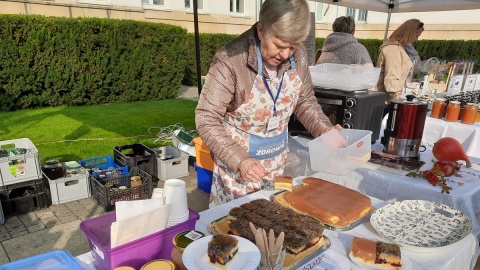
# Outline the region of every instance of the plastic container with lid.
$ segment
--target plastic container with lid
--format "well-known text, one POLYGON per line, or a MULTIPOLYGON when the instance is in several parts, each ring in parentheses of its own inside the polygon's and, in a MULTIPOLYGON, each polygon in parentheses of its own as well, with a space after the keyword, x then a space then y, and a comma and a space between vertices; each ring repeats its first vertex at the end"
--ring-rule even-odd
POLYGON ((464 124, 474 124, 478 109, 478 105, 474 103, 467 103, 465 107, 462 115, 461 122, 464 124))
POLYGON ((458 121, 458 118, 460 114, 460 103, 461 102, 453 100, 455 101, 450 101, 447 108, 445 116, 445 121, 451 122, 455 122, 458 121))
POLYGON ((431 112, 430 117, 435 118, 439 118, 443 117, 445 108, 446 108, 446 103, 445 99, 441 98, 437 98, 433 103, 431 112))
POLYGON ((172 261, 173 261, 177 268, 177 270, 187 270, 187 269, 183 263, 182 256, 185 249, 189 244, 196 240, 205 236, 204 233, 197 231, 184 231, 182 232, 177 234, 172 240, 174 247, 172 250, 171 257, 172 261))

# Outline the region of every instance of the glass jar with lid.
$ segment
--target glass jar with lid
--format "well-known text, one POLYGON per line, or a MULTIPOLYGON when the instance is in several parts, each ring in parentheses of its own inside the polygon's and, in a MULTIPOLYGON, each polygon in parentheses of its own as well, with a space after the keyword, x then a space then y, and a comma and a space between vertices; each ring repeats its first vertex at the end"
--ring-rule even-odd
POLYGON ((478 105, 474 103, 467 103, 464 109, 462 116, 461 122, 464 124, 474 124, 478 109, 478 105))
POLYGON ((42 169, 43 173, 47 176, 49 180, 54 180, 60 178, 64 176, 64 169, 62 164, 57 160, 47 160, 44 167, 42 169))
POLYGON ((459 120, 458 119, 460 114, 460 102, 458 101, 450 101, 447 107, 447 108, 445 116, 445 121, 451 122, 455 122, 459 120))
POLYGON ((79 174, 82 174, 82 170, 83 170, 81 166, 78 162, 75 161, 65 162, 66 169, 65 174, 68 178, 69 177, 79 174))
POLYGON ((172 260, 176 266, 176 269, 181 270, 187 270, 187 269, 183 263, 182 256, 185 249, 189 244, 198 239, 205 236, 202 232, 196 231, 186 231, 179 233, 172 239, 174 247, 172 250, 171 257, 172 260))
POLYGON ((436 98, 433 103, 431 112, 430 117, 435 118, 442 118, 444 114, 444 111, 446 107, 446 102, 444 98, 436 98))

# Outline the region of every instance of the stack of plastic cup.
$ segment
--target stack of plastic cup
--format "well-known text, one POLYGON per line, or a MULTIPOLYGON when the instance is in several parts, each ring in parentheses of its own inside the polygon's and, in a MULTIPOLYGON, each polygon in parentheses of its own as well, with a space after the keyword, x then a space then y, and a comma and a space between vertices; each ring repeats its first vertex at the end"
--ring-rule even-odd
POLYGON ((166 203, 170 205, 170 214, 167 223, 167 227, 170 227, 188 220, 189 212, 187 200, 186 185, 184 181, 179 179, 169 179, 164 182, 163 195, 166 199, 166 203))

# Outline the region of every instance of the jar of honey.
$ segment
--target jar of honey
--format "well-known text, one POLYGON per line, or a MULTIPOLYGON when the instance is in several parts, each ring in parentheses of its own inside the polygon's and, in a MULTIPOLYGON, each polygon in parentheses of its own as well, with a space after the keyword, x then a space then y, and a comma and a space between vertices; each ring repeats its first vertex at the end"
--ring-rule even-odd
POLYGON ((467 103, 464 109, 462 116, 461 122, 464 124, 474 124, 478 109, 478 105, 474 103, 467 103))
POLYGON ((187 270, 182 260, 183 252, 188 245, 194 241, 204 236, 205 236, 202 232, 196 231, 183 231, 185 232, 178 233, 172 240, 174 247, 172 250, 171 257, 172 260, 175 265, 177 270, 187 270))
POLYGON ((460 115, 460 102, 458 101, 450 101, 447 108, 445 116, 445 121, 451 122, 455 122, 458 121, 459 113, 460 115))
POLYGON ((437 98, 433 103, 431 112, 430 117, 435 118, 442 118, 444 114, 444 111, 446 107, 446 103, 445 99, 441 98, 437 98))
POLYGON ((480 105, 476 115, 475 122, 476 123, 480 123, 480 105))

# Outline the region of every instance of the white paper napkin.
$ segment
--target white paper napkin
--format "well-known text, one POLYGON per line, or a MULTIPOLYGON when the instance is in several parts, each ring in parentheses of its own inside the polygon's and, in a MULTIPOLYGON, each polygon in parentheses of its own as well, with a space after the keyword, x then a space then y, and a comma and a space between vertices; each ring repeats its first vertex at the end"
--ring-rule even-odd
POLYGON ((156 199, 154 200, 132 201, 118 202, 116 203, 117 213, 116 211, 117 221, 111 224, 111 248, 113 248, 152 234, 165 229, 170 212, 170 204, 164 204, 164 199, 156 199))
POLYGON ((137 216, 144 213, 148 212, 165 205, 165 198, 157 198, 155 199, 140 200, 128 201, 119 201, 115 202, 116 216, 116 221, 120 221, 137 216))

